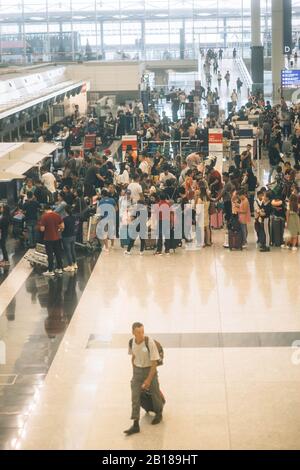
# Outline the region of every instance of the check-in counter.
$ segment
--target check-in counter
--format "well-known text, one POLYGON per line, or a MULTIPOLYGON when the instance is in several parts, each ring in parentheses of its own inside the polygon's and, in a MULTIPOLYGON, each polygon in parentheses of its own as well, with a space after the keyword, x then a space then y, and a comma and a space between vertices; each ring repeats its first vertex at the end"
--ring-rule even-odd
POLYGON ((40 178, 40 169, 49 159, 53 159, 57 148, 57 144, 41 143, 0 143, 0 200, 6 200, 9 205, 12 206, 17 202, 22 184, 22 182, 26 177, 30 177, 36 180, 40 178))

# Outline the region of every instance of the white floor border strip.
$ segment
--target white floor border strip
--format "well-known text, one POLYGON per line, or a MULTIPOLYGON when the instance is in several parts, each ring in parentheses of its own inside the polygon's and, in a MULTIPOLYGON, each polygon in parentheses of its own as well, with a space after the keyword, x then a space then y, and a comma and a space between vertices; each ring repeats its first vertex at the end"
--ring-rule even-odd
POLYGON ((11 271, 8 276, 3 282, 0 287, 0 317, 4 314, 8 306, 17 293, 31 273, 32 272, 32 268, 28 262, 23 257, 11 271))

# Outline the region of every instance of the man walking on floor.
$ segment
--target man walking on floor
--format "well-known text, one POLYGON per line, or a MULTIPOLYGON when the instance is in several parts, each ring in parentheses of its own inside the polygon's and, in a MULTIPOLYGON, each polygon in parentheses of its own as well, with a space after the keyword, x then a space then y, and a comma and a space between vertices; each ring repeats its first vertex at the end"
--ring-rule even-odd
POLYGON ((152 425, 158 424, 162 421, 163 399, 159 387, 157 372, 157 365, 161 358, 158 349, 154 340, 144 335, 144 328, 143 324, 137 322, 132 325, 132 331, 134 338, 129 343, 129 354, 132 355, 133 375, 131 382, 132 404, 132 412, 131 417, 133 424, 128 430, 124 431, 127 436, 140 432, 139 421, 140 417, 141 391, 149 390, 151 395, 155 414, 152 425))

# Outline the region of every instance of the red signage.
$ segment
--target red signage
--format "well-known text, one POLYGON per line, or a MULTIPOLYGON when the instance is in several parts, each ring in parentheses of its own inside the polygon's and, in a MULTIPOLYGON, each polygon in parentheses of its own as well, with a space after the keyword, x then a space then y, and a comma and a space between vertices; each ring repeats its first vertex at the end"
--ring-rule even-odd
POLYGON ((84 148, 87 149, 92 149, 96 147, 96 134, 86 134, 84 140, 84 148))
POLYGON ((209 132, 209 143, 212 144, 222 144, 223 142, 223 134, 222 130, 215 130, 211 132, 209 132))

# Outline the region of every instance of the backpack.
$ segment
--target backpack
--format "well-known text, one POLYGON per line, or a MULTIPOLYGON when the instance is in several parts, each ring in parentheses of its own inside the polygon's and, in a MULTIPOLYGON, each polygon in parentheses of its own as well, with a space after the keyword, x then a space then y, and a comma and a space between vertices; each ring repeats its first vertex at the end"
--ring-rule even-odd
MULTIPOLYGON (((163 365, 164 355, 164 351, 162 346, 158 341, 154 340, 156 347, 157 347, 160 358, 157 362, 157 366, 159 366, 163 365)), ((148 351, 150 355, 149 344, 149 339, 146 335, 144 339, 145 340, 145 344, 148 350, 148 351)), ((129 342, 129 349, 132 350, 133 340, 133 338, 131 338, 129 342)))

